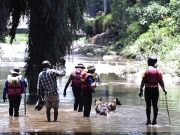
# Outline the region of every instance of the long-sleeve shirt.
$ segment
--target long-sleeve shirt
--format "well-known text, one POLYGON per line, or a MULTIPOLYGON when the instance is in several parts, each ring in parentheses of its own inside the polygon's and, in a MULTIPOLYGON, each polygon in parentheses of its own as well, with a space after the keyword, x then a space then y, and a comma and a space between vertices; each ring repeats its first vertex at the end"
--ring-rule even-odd
POLYGON ((68 87, 72 80, 72 74, 70 74, 70 75, 64 89, 66 92, 67 87, 68 87))
POLYGON ((42 71, 39 73, 37 87, 37 91, 39 95, 43 93, 43 94, 48 96, 53 95, 57 95, 58 93, 57 81, 57 77, 61 77, 65 75, 66 73, 66 69, 64 66, 61 71, 60 71, 53 69, 46 68, 42 71))
POLYGON ((87 76, 86 82, 91 85, 92 83, 93 85, 94 81, 92 77, 90 75, 88 78, 87 76))
MULTIPOLYGON (((26 92, 27 84, 24 78, 21 78, 22 90, 24 94, 25 90, 26 92)), ((3 90, 3 96, 6 96, 6 94, 8 91, 8 78, 5 82, 3 90)))

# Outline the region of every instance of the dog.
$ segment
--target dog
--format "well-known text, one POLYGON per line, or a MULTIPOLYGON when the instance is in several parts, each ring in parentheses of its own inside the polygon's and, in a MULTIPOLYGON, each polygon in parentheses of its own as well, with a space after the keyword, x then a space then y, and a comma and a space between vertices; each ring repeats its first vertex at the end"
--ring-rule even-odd
POLYGON ((107 102, 105 104, 107 107, 109 111, 115 111, 116 110, 116 106, 119 105, 121 106, 122 105, 118 98, 114 98, 116 99, 111 100, 113 101, 107 102))
POLYGON ((98 114, 106 116, 109 114, 109 109, 106 107, 108 106, 102 103, 102 98, 99 99, 95 99, 95 108, 96 114, 98 114))

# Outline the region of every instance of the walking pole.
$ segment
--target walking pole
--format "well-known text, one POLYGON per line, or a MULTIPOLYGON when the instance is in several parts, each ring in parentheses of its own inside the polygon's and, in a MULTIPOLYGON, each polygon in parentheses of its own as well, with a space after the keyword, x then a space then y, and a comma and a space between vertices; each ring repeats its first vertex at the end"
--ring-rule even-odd
POLYGON ((24 106, 25 116, 26 114, 26 91, 25 89, 25 93, 24 102, 24 106))
POLYGON ((169 119, 169 123, 171 124, 170 116, 168 108, 167 99, 166 95, 165 93, 166 102, 166 106, 169 119))

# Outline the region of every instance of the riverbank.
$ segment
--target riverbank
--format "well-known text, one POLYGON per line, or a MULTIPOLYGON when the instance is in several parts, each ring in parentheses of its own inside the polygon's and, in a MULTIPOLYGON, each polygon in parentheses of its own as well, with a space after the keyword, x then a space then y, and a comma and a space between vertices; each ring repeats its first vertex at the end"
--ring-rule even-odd
MULTIPOLYGON (((40 111, 35 110, 35 102, 28 102, 26 109, 26 116, 24 113, 24 95, 22 95, 22 100, 20 108, 20 117, 10 117, 8 114, 8 102, 4 103, 1 96, 0 105, 0 134, 3 134, 42 135, 46 134, 51 135, 113 135, 121 134, 126 135, 135 135, 140 134, 144 135, 153 134, 161 135, 172 134, 179 135, 180 131, 179 128, 180 124, 179 115, 180 108, 179 93, 179 86, 177 85, 167 85, 167 89, 168 93, 167 96, 170 114, 171 122, 173 124, 169 124, 168 114, 167 114, 165 98, 164 94, 162 90, 159 91, 160 94, 158 103, 159 107, 158 119, 157 120, 158 124, 154 126, 150 125, 149 127, 145 125, 146 121, 145 106, 146 108, 144 97, 139 98, 138 94, 139 88, 139 83, 141 78, 139 65, 143 62, 133 61, 121 59, 120 61, 116 61, 109 59, 109 62, 102 59, 96 59, 93 57, 81 57, 77 56, 79 57, 74 57, 72 61, 66 57, 67 62, 66 64, 67 70, 67 74, 58 82, 58 86, 60 98, 60 104, 58 120, 57 122, 47 122, 46 118, 45 107, 40 111), (77 63, 82 63, 86 66, 89 64, 94 64, 96 67, 96 72, 100 74, 102 84, 97 86, 92 100, 91 113, 89 118, 83 117, 83 112, 74 112, 73 107, 74 99, 72 90, 70 86, 68 87, 67 92, 67 96, 63 98, 63 91, 66 83, 68 79, 69 75, 74 69, 74 68, 77 63), (94 100, 102 96, 102 102, 110 101, 114 98, 118 98, 121 102, 123 106, 117 106, 117 109, 106 117, 107 116, 101 116, 96 114, 94 100), (128 79, 127 80, 120 78, 118 74, 125 70, 126 70, 127 74, 123 76, 128 79), (138 71, 134 73, 130 70, 133 64, 138 71), (135 78, 133 82, 128 80, 135 78), (135 84, 134 81, 138 81, 135 84)), ((6 48, 4 53, 16 57, 12 54, 16 50, 19 54, 24 55, 23 48, 17 48, 23 46, 16 46, 12 45, 10 48, 6 48), (12 49, 11 53, 7 52, 12 49)), ((8 63, 12 66, 19 63, 11 61, 6 63, 1 61, 1 64, 8 63)), ((11 73, 9 72, 11 68, 3 67, 7 69, 7 74, 11 73)), ((1 87, 2 89, 5 81, 6 80, 2 80, 1 87)), ((28 92, 26 99, 29 101, 29 97, 28 92)), ((1 71, 1 77, 5 73, 1 71)), ((51 112, 53 121, 53 109, 51 112)), ((6 79, 7 75, 3 78, 6 79)))
MULTIPOLYGON (((100 48, 99 46, 91 44, 88 49, 88 46, 85 50, 85 47, 84 49, 85 43, 81 41, 82 42, 75 42, 74 47, 74 52, 75 54, 79 52, 88 57, 102 57, 102 60, 108 63, 115 63, 116 69, 114 69, 114 72, 121 77, 128 80, 135 80, 135 82, 139 82, 139 81, 141 78, 142 71, 146 69, 147 65, 147 61, 139 60, 136 59, 132 57, 128 56, 128 54, 118 55, 117 56, 115 52, 107 52, 110 54, 104 54, 101 56, 103 54, 99 54, 102 53, 99 51, 106 47, 104 47, 100 48), (123 62, 126 61, 126 64, 122 66, 121 67, 116 64, 123 61, 123 62)), ((173 61, 168 63, 164 63, 164 62, 158 59, 158 61, 156 65, 158 68, 158 69, 162 71, 163 75, 164 81, 169 84, 170 83, 180 83, 180 74, 178 65, 177 61, 173 61)), ((130 51, 128 50, 124 50, 123 53, 128 52, 130 51)))
MULTIPOLYGON (((96 65, 98 74, 104 73, 106 74, 114 72, 117 75, 125 79, 139 83, 141 80, 141 76, 142 72, 147 66, 147 62, 145 61, 138 61, 134 59, 130 58, 125 58, 122 56, 113 54, 113 51, 111 55, 96 56, 92 54, 87 52, 86 54, 82 54, 83 57, 88 57, 91 59, 92 63, 96 65), (93 57, 98 57, 99 61, 92 61, 93 57), (104 64, 106 65, 106 68, 101 68, 103 63, 104 64), (123 65, 119 65, 122 61, 123 65)), ((12 65, 14 63, 12 62, 17 62, 19 66, 24 67, 25 63, 24 62, 26 43, 12 44, 2 43, 0 44, 2 51, 2 53, 0 65, 2 66, 7 62, 11 62, 12 65)), ((176 72, 178 67, 175 67, 175 64, 169 65, 164 65, 164 63, 163 62, 158 60, 157 67, 161 70, 163 74, 164 80, 167 84, 174 83, 180 83, 180 73, 176 72)), ((66 58, 68 62, 67 63, 67 74, 70 74, 74 68, 77 63, 81 63, 83 61, 81 60, 77 60, 79 56, 75 53, 85 45, 84 41, 76 41, 78 42, 74 42, 73 46, 72 46, 74 51, 72 60, 69 60, 67 55, 66 58)), ((99 51, 100 48, 96 46, 91 46, 94 50, 99 51)))

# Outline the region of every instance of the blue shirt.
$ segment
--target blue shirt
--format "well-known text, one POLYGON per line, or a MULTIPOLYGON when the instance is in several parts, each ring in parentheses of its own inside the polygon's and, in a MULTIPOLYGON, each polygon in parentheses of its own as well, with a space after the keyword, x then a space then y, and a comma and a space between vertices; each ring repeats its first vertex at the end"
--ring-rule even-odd
POLYGON ((86 82, 91 85, 92 84, 94 83, 93 78, 94 77, 89 76, 88 78, 87 76, 86 82))
MULTIPOLYGON (((21 78, 21 80, 23 92, 24 94, 26 92, 27 84, 24 78, 21 78)), ((8 91, 8 80, 6 80, 4 86, 3 92, 3 96, 6 96, 6 94, 8 91)))
POLYGON ((56 69, 51 69, 47 68, 43 69, 44 70, 40 72, 38 77, 37 90, 38 94, 43 92, 44 94, 48 96, 53 95, 57 95, 58 93, 57 81, 57 77, 61 77, 65 75, 66 73, 65 67, 63 67, 61 71, 55 70, 56 69))

